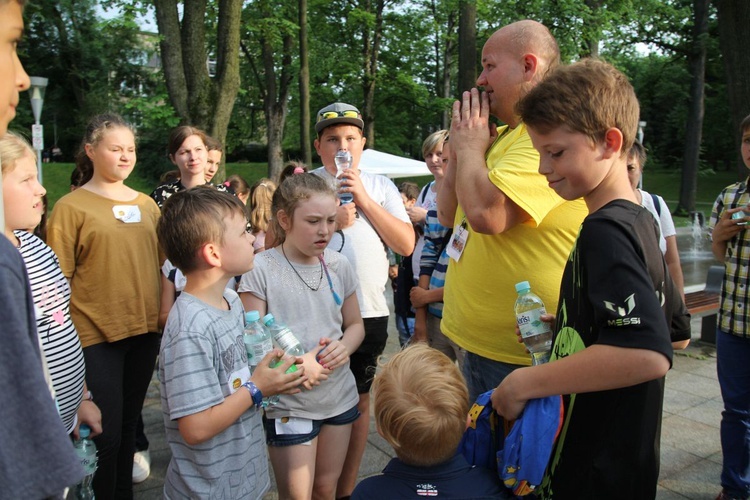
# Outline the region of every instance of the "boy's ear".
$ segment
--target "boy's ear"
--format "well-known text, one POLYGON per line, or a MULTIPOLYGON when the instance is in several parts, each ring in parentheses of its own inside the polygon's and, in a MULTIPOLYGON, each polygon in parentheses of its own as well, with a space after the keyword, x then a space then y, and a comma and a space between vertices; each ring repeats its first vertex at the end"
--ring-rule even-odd
POLYGON ((211 243, 206 243, 200 248, 199 253, 200 258, 207 264, 211 267, 221 267, 221 258, 220 251, 218 245, 211 243))
POLYGON ((620 129, 613 127, 605 131, 604 142, 604 152, 603 157, 606 159, 619 157, 621 153, 623 144, 623 136, 620 129))

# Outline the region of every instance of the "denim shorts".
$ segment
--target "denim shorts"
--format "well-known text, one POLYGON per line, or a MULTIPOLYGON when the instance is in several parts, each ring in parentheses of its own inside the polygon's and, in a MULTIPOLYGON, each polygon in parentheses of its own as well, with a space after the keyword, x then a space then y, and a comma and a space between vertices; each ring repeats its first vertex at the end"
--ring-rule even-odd
POLYGON ((312 420, 312 432, 305 434, 286 434, 280 435, 276 433, 276 428, 275 424, 277 419, 270 419, 263 416, 263 422, 265 430, 267 444, 270 446, 282 447, 302 444, 311 441, 317 437, 323 425, 345 425, 353 423, 358 418, 360 414, 356 406, 336 416, 321 420, 312 420))

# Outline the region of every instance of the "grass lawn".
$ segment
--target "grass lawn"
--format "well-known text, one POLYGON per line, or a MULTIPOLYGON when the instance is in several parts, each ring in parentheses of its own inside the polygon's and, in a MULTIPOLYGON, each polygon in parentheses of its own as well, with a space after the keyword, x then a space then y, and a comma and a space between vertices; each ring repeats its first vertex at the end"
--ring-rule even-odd
MULTIPOLYGON (((714 200, 723 187, 736 181, 737 177, 735 171, 727 172, 722 172, 701 173, 698 178, 697 203, 697 210, 702 211, 707 220, 714 200)), ((681 178, 680 171, 655 171, 647 169, 644 173, 643 185, 645 190, 661 195, 666 201, 671 210, 675 209, 678 201, 681 178)), ((70 174, 74 167, 73 163, 45 163, 43 167, 43 183, 48 192, 50 210, 58 199, 69 192, 70 174)), ((226 165, 227 176, 234 174, 238 174, 247 180, 250 185, 267 174, 267 163, 231 163, 226 165)), ((140 177, 136 166, 135 171, 125 183, 136 190, 149 194, 157 185, 140 177)), ((405 181, 412 181, 422 186, 432 178, 429 176, 393 179, 396 184, 405 181)), ((676 226, 683 226, 692 223, 685 217, 674 217, 676 226)))

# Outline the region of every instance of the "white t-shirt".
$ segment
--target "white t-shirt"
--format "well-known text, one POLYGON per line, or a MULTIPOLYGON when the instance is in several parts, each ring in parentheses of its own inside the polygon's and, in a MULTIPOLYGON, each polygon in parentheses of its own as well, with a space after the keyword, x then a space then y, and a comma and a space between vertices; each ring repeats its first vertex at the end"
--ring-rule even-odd
POLYGON ((655 195, 660 205, 660 213, 657 212, 652 195, 643 190, 639 189, 642 197, 642 206, 651 212, 655 218, 660 231, 659 244, 662 254, 666 254, 666 237, 675 236, 676 230, 668 207, 662 197, 655 195))
MULTIPOLYGON (((357 296, 363 318, 382 317, 390 314, 385 297, 385 288, 388 278, 388 261, 385 244, 362 211, 358 207, 357 217, 352 225, 334 234, 329 243, 328 248, 345 255, 354 268, 360 285, 357 290, 357 296)), ((410 224, 401 196, 393 182, 386 177, 360 171, 360 177, 367 194, 390 214, 402 221, 410 224)), ((333 183, 335 177, 326 171, 324 166, 311 171, 333 183)))

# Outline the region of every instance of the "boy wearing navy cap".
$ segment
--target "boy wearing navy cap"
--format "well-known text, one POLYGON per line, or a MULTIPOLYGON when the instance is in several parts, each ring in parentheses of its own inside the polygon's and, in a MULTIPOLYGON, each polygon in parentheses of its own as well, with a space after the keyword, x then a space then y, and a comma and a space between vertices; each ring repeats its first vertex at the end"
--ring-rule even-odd
POLYGON ((410 256, 414 247, 414 232, 397 188, 388 178, 359 171, 359 164, 366 141, 363 135, 364 122, 358 109, 350 104, 337 102, 322 108, 317 114, 315 129, 318 134, 314 146, 324 165, 312 172, 340 186, 339 193, 351 193, 354 202, 339 205, 337 215, 337 232, 330 241, 329 247, 345 255, 354 266, 360 285, 357 296, 365 328, 365 338, 358 350, 351 357, 351 368, 356 380, 360 398, 358 406, 360 417, 354 424, 345 466, 338 484, 336 497, 341 498, 350 495, 355 485, 361 460, 366 444, 369 425, 369 391, 378 356, 383 352, 387 338, 389 309, 385 297, 385 288, 388 278, 388 260, 385 247, 389 247, 398 254, 410 256), (341 150, 351 153, 351 166, 338 175, 334 157, 341 150))

